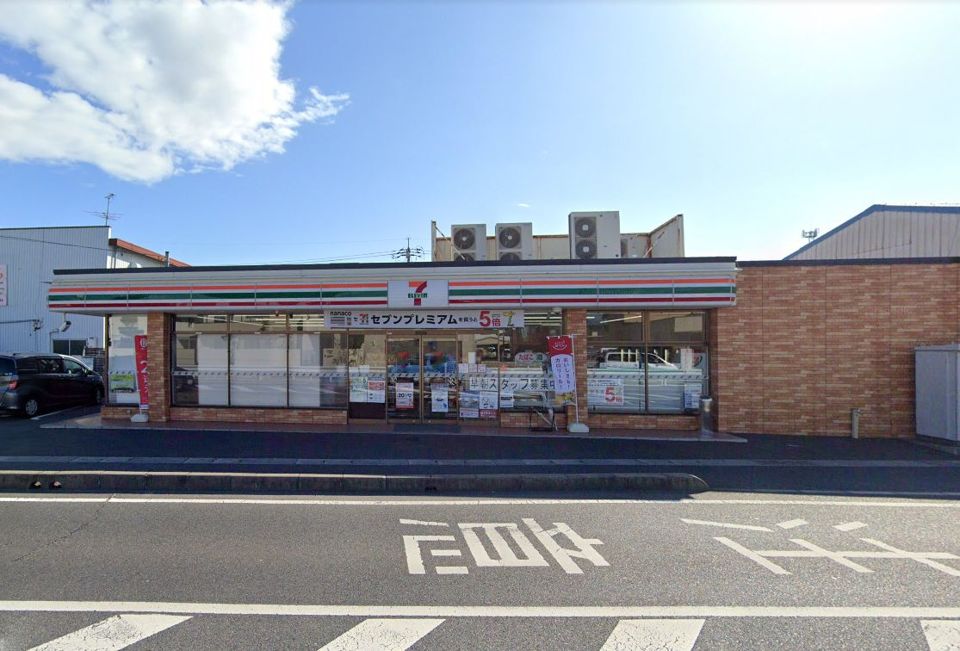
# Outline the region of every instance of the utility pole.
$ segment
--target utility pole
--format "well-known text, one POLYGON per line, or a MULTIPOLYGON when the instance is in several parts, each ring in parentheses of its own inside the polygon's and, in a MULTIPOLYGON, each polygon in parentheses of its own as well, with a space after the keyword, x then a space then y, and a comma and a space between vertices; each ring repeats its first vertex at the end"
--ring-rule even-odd
POLYGON ((413 258, 419 258, 423 256, 424 250, 420 247, 411 248, 410 243, 410 237, 406 238, 407 243, 406 247, 400 249, 392 253, 392 258, 398 260, 405 259, 406 263, 410 263, 413 258))

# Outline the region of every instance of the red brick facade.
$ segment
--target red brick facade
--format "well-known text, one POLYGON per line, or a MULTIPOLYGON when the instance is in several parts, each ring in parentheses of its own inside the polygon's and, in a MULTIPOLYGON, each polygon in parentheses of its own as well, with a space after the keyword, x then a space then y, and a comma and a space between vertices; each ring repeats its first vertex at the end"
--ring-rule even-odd
POLYGON ((860 435, 866 437, 915 437, 914 390, 914 346, 960 341, 960 264, 930 262, 911 264, 744 264, 738 275, 737 307, 716 310, 711 321, 711 384, 721 431, 730 432, 850 436, 852 408, 861 408, 860 435))

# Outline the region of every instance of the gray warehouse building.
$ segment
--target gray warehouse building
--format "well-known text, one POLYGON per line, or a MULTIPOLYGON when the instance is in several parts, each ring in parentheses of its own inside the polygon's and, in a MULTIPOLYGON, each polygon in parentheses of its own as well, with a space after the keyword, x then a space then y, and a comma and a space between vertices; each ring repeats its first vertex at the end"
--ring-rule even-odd
POLYGON ((960 257, 960 206, 912 206, 876 204, 787 256, 786 260, 822 260, 960 257))

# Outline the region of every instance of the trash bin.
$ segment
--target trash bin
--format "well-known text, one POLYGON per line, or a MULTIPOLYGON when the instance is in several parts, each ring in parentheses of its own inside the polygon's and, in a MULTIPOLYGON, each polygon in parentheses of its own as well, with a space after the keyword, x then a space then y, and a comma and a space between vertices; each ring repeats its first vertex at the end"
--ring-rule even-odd
POLYGON ((708 397, 702 397, 700 401, 700 412, 701 426, 700 428, 702 433, 713 433, 712 420, 712 398, 708 397))

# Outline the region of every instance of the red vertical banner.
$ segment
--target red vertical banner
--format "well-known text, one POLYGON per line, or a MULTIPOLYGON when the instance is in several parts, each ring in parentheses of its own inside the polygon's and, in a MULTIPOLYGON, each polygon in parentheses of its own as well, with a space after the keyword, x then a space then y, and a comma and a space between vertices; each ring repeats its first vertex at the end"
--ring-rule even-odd
POLYGON ((546 337, 550 356, 551 367, 553 372, 556 401, 562 404, 568 404, 573 402, 576 390, 575 375, 575 369, 572 338, 568 335, 546 337))
POLYGON ((135 335, 134 340, 137 384, 139 395, 140 409, 149 409, 149 403, 148 374, 147 370, 148 346, 146 335, 135 335))

